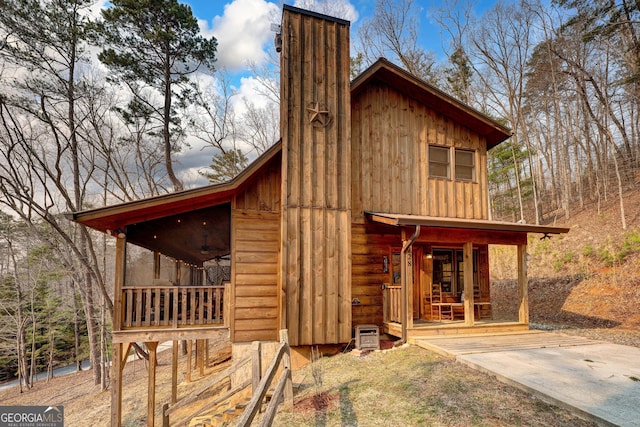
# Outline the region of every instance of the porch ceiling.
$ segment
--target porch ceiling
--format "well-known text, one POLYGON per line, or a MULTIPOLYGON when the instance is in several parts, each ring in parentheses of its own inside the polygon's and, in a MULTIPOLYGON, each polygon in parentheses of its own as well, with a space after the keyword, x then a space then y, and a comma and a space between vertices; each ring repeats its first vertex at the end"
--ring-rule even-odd
POLYGON ((467 229, 489 231, 500 231, 530 233, 553 234, 557 234, 568 233, 570 229, 565 227, 546 226, 494 221, 470 219, 445 218, 437 217, 392 213, 387 213, 365 212, 369 220, 384 224, 396 226, 421 226, 439 228, 444 228, 467 229))
POLYGON ((126 230, 127 242, 167 255, 175 259, 198 265, 208 260, 230 254, 230 238, 231 206, 229 202, 224 204, 136 223, 127 226, 126 230))

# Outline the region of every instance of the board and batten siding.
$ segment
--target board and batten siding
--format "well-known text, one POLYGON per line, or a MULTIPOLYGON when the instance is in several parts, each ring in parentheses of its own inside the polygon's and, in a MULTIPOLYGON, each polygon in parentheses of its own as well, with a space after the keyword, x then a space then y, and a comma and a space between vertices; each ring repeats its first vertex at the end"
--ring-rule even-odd
POLYGON ((328 344, 349 342, 351 338, 351 181, 350 142, 349 22, 303 11, 286 5, 283 9, 281 65, 281 94, 282 180, 282 294, 283 316, 280 327, 288 329, 290 345, 328 344))
POLYGON ((352 98, 352 177, 353 219, 361 223, 365 211, 385 212, 468 219, 488 219, 488 207, 486 157, 486 140, 470 129, 423 105, 383 83, 374 82, 352 98), (475 183, 429 177, 428 162, 429 145, 475 150, 475 183))

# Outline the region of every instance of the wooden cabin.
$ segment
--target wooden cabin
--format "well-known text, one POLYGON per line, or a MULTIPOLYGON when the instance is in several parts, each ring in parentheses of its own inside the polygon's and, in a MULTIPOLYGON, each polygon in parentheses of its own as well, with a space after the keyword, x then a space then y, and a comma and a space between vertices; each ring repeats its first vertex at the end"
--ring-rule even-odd
MULTIPOLYGON (((202 339, 226 327, 235 350, 254 340, 277 341, 279 329, 288 329, 291 346, 350 343, 357 325, 377 325, 380 330, 407 340, 426 334, 519 330, 528 328, 526 253, 528 233, 559 234, 569 229, 490 221, 486 151, 510 137, 509 129, 381 58, 353 81, 349 81, 349 22, 284 5, 281 33, 281 140, 228 183, 203 187, 73 214, 73 220, 116 237, 113 339, 115 373, 130 342, 156 343, 163 340, 202 339), (519 290, 518 318, 508 322, 493 320, 489 268, 489 244, 516 246, 519 290), (145 248, 153 255, 153 276, 145 283, 127 283, 127 271, 138 267, 126 263, 129 245, 145 248), (207 260, 228 257, 231 276, 222 283, 211 283, 202 276, 207 260), (167 282, 162 276, 162 257, 170 259, 174 269, 167 282)), ((120 380, 116 373, 113 405, 118 405, 120 380)))

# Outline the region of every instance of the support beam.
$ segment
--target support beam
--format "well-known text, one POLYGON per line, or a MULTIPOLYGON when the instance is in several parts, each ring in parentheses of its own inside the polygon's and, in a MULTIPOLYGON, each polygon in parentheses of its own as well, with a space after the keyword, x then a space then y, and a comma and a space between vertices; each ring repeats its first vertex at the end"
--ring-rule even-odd
POLYGON ((473 326, 474 324, 473 276, 473 242, 468 242, 463 245, 463 260, 464 282, 463 296, 464 306, 464 312, 465 326, 473 326))
POLYGON ((196 365, 199 371, 200 377, 204 377, 205 363, 205 343, 203 339, 197 339, 196 342, 196 365))
POLYGON ((191 382, 192 378, 191 379, 192 367, 193 341, 191 339, 187 341, 187 367, 186 380, 187 382, 191 382))
POLYGON ((529 322, 528 287, 527 268, 527 251, 526 253, 527 246, 526 244, 518 245, 517 252, 518 284, 519 306, 519 323, 524 324, 528 324, 529 322))
POLYGON ((111 427, 121 427, 122 409, 122 378, 123 356, 123 344, 119 343, 114 343, 112 346, 112 353, 111 386, 111 427))
MULTIPOLYGON (((122 372, 126 358, 130 343, 127 347, 127 352, 123 351, 123 343, 112 343, 112 356, 111 385, 111 426, 116 427, 121 427, 122 411, 122 372)), ((113 331, 119 331, 122 327, 122 289, 124 284, 126 256, 126 236, 118 234, 116 241, 115 253, 114 294, 113 331)))
POLYGON ((157 357, 157 350, 158 342, 147 342, 146 345, 149 351, 149 365, 148 384, 147 423, 148 427, 154 427, 155 419, 155 397, 156 379, 157 357))
POLYGON ((171 401, 172 405, 177 402, 177 381, 178 367, 179 347, 179 343, 176 339, 172 343, 172 378, 171 401))

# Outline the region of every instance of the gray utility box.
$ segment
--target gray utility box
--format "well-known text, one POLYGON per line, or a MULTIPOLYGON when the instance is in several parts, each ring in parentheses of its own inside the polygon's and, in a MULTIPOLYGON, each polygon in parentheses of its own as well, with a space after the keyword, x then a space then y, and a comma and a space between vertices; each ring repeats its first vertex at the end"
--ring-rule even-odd
POLYGON ((355 329, 355 341, 356 349, 361 350, 380 350, 379 329, 377 325, 366 324, 364 325, 357 325, 355 329))

